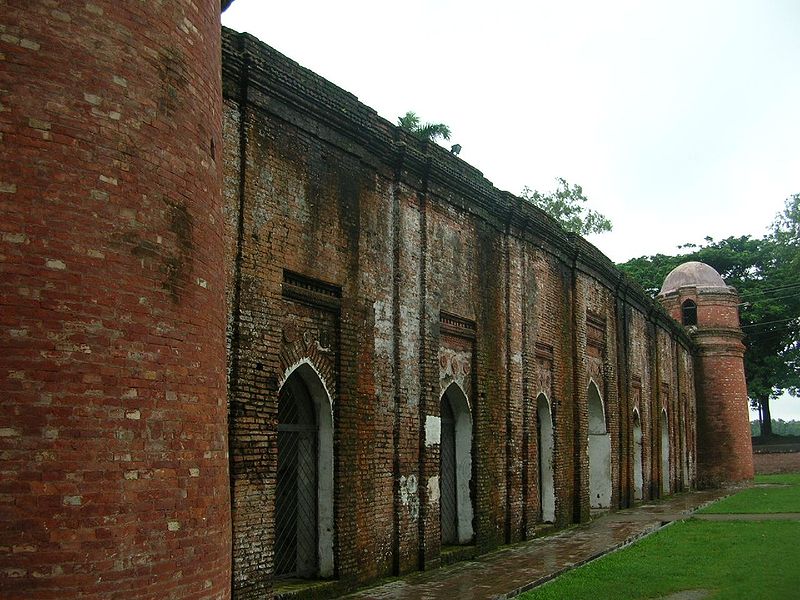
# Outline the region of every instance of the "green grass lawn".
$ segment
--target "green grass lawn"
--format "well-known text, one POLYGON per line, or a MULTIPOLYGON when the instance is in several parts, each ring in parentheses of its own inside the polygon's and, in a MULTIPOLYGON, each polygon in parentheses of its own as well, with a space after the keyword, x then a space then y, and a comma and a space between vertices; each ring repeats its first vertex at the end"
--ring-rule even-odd
MULTIPOLYGON (((552 582, 521 595, 526 600, 578 600, 633 599, 658 598, 684 590, 707 590, 711 599, 752 599, 775 600, 800 598, 800 566, 798 562, 800 538, 800 521, 706 521, 690 519, 666 528, 629 547, 563 575, 552 582)), ((707 508, 706 513, 753 513, 800 512, 800 474, 757 477, 756 482, 783 484, 787 486, 746 489, 707 508)))
POLYGON ((755 483, 778 484, 782 487, 753 487, 721 500, 699 511, 700 513, 721 514, 770 513, 786 513, 795 512, 800 513, 800 474, 780 474, 756 476, 755 483))
POLYGON ((800 521, 712 522, 692 519, 668 527, 627 548, 565 574, 553 581, 521 596, 524 600, 588 600, 657 598, 682 590, 705 589, 713 593, 708 598, 721 599, 761 599, 765 600, 794 599, 800 597, 800 569, 797 564, 798 542, 800 538, 800 521))

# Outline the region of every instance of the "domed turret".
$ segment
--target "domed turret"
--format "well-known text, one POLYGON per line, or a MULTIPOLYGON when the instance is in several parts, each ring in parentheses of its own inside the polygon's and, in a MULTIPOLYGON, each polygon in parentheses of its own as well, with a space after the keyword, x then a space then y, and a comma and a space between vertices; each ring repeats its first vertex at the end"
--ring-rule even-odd
POLYGON ((713 267, 701 262, 691 261, 678 266, 668 274, 657 297, 672 317, 686 326, 711 327, 727 327, 739 330, 738 299, 735 289, 727 285, 719 274, 713 267))
POLYGON ((671 271, 664 280, 660 294, 661 295, 676 291, 684 287, 690 286, 698 288, 722 288, 727 289, 727 286, 722 278, 714 268, 704 263, 696 261, 692 261, 682 264, 671 271))
POLYGON ((744 374, 742 334, 738 313, 739 299, 735 289, 727 285, 716 270, 705 263, 693 261, 680 265, 668 274, 657 297, 671 316, 687 327, 697 347, 695 358, 695 378, 697 397, 697 438, 698 484, 708 486, 751 479, 753 475, 752 449, 750 435, 747 388, 744 374))

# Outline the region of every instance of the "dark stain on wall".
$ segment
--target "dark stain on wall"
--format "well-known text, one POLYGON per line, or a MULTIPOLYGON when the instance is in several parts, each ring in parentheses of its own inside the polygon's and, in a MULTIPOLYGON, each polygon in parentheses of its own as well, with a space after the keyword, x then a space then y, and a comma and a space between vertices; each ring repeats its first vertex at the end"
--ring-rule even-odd
MULTIPOLYGON (((475 169, 436 145, 421 143, 384 120, 352 96, 251 37, 225 30, 223 86, 226 97, 226 145, 238 144, 243 126, 256 133, 240 161, 248 166, 243 178, 232 164, 225 194, 233 215, 242 189, 241 273, 237 282, 241 289, 237 345, 233 347, 230 437, 234 515, 234 595, 245 599, 272 591, 277 389, 258 383, 265 377, 280 383, 292 362, 281 353, 285 328, 295 321, 310 331, 335 328, 337 341, 327 359, 333 388, 335 490, 334 559, 338 590, 419 567, 428 568, 534 535, 540 526, 535 411, 537 394, 548 393, 554 421, 555 526, 563 526, 589 518, 586 390, 591 369, 603 390, 611 441, 612 509, 629 504, 631 472, 629 371, 637 374, 645 391, 657 389, 661 379, 678 382, 676 354, 659 352, 657 330, 689 351, 694 347, 684 331, 589 243, 560 229, 550 217, 514 195, 498 191, 475 169), (454 364, 470 366, 462 382, 470 404, 472 469, 469 482, 473 537, 461 547, 441 547, 439 401, 454 364), (342 290, 335 326, 313 311, 301 314, 282 298, 282 274, 287 270, 342 290), (468 343, 442 331, 442 313, 475 326, 468 343), (587 344, 587 317, 594 314, 596 339, 587 344), (243 102, 250 120, 234 127, 243 102), (247 77, 247 94, 242 93, 241 77, 247 77)), ((660 464, 655 461, 655 392, 642 419, 648 451, 645 473, 646 499, 659 497, 660 464)), ((314 359, 315 346, 295 346, 294 360, 314 359)), ((695 402, 692 386, 680 384, 689 410, 695 402)), ((683 476, 683 463, 675 465, 674 480, 683 476)))

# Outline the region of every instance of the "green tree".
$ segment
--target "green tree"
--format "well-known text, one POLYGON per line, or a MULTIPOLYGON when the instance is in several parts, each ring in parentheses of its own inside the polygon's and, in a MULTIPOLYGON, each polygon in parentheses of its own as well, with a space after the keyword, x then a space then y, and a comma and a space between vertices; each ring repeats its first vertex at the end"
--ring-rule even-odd
POLYGON ((555 190, 545 193, 534 190, 526 186, 521 193, 521 197, 537 206, 558 221, 565 230, 583 235, 611 231, 613 226, 610 220, 600 213, 585 206, 588 201, 580 185, 571 185, 563 178, 557 178, 558 185, 555 190))
POLYGON ((439 139, 449 140, 451 133, 450 128, 446 125, 442 123, 423 123, 415 112, 409 111, 405 115, 398 118, 398 126, 402 129, 408 132, 422 140, 435 141, 439 139))
POLYGON ((702 245, 689 244, 678 247, 686 253, 674 256, 658 255, 633 259, 619 266, 653 295, 657 294, 666 275, 679 264, 693 260, 701 261, 714 267, 728 284, 736 288, 740 296, 740 319, 745 336, 745 370, 750 401, 759 411, 762 435, 771 435, 770 400, 777 398, 785 391, 795 396, 800 394, 800 193, 787 199, 783 211, 778 214, 770 231, 760 239, 749 236, 731 237, 718 241, 708 237, 702 245))

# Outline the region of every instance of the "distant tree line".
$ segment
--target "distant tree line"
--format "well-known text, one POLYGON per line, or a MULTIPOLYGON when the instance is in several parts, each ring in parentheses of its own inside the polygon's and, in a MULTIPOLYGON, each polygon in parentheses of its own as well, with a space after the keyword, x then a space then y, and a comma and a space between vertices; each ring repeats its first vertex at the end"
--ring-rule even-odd
POLYGON ((735 287, 740 297, 739 311, 746 348, 744 363, 751 406, 758 409, 763 433, 769 436, 771 423, 770 402, 786 392, 795 397, 800 396, 800 193, 788 197, 767 234, 759 238, 750 236, 732 237, 717 241, 708 237, 702 245, 686 244, 678 248, 684 252, 674 256, 661 254, 633 259, 618 266, 653 295, 657 294, 666 275, 679 264, 692 260, 707 263, 718 271, 727 284, 735 287))
MULTIPOLYGON (((783 419, 771 420, 772 434, 786 436, 800 436, 800 421, 790 420, 792 421, 784 421, 783 419)), ((758 420, 750 421, 752 436, 756 437, 761 435, 761 428, 758 420)))

